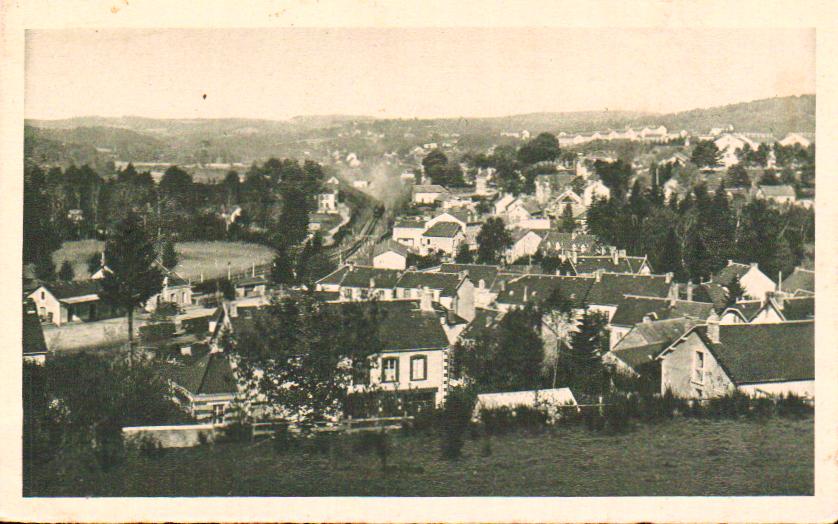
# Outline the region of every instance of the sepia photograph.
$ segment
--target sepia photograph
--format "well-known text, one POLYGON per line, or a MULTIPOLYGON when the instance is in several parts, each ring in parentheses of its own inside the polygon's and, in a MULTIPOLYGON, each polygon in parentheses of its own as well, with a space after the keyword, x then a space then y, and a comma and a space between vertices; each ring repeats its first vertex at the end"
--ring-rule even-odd
POLYGON ((471 27, 102 27, 26 28, 24 32, 22 174, 22 234, 17 308, 21 316, 21 493, 22 499, 144 497, 812 497, 815 493, 815 360, 816 32, 815 28, 471 27))

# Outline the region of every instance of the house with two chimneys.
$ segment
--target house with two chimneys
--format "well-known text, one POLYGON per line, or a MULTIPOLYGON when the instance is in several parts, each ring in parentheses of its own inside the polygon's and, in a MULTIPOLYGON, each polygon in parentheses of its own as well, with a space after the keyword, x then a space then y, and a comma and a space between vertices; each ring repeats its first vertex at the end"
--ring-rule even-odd
POLYGON ((715 315, 705 323, 692 328, 660 352, 656 359, 661 365, 661 393, 668 391, 679 397, 697 399, 720 397, 737 390, 752 396, 773 396, 793 394, 814 399, 815 368, 814 363, 814 320, 802 320, 786 322, 721 324, 715 315))

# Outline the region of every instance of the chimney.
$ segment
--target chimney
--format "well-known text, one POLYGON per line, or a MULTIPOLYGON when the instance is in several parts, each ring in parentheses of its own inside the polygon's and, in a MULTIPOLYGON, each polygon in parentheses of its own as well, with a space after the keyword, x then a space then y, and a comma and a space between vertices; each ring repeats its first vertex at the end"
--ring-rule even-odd
POLYGON ((780 293, 782 293, 782 270, 779 270, 778 275, 777 291, 780 293))
POLYGON ((601 282, 601 278, 603 273, 602 269, 597 269, 595 272, 595 278, 596 282, 601 282))
POLYGON ((528 287, 529 286, 525 285, 523 291, 523 301, 526 302, 527 302, 528 298, 528 287))
POLYGON ((618 254, 620 258, 626 258, 627 256, 627 251, 624 249, 622 249, 618 251, 618 254))
POLYGON ((672 283, 669 294, 670 304, 671 308, 675 306, 676 302, 679 298, 679 283, 672 283))
POLYGON ((652 322, 652 318, 651 314, 644 315, 642 322, 645 324, 649 324, 652 322))
POLYGON ((619 254, 618 250, 614 249, 612 249, 611 254, 612 259, 612 263, 616 266, 619 262, 619 254))
POLYGON ((711 315, 707 320, 707 335, 711 342, 716 343, 720 343, 719 322, 719 318, 715 311, 711 315))
POLYGON ((758 269, 758 263, 756 262, 751 262, 750 264, 751 268, 758 269))
POLYGON ((687 292, 686 297, 687 301, 692 301, 693 299, 693 284, 691 280, 689 280, 686 288, 687 292))
POLYGON ((354 271, 355 267, 355 263, 353 262, 348 262, 347 265, 350 272, 354 271))
POLYGON ((374 289, 375 287, 375 280, 374 278, 370 278, 369 281, 369 287, 370 289, 374 289))
POLYGON ((422 311, 429 312, 434 311, 432 300, 433 298, 432 291, 426 286, 422 288, 420 298, 420 310, 422 311))
POLYGON ((667 272, 665 275, 665 282, 667 283, 671 283, 674 275, 673 274, 672 272, 667 272))

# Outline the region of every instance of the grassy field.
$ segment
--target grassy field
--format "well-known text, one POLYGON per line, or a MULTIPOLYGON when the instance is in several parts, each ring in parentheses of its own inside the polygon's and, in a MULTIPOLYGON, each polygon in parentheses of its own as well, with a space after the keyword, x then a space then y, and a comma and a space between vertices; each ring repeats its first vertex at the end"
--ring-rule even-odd
POLYGON ((273 453, 270 442, 218 444, 200 448, 170 450, 160 458, 146 458, 131 454, 119 468, 106 474, 75 458, 40 466, 24 476, 24 496, 40 496, 629 496, 800 495, 813 493, 814 431, 812 418, 797 420, 775 418, 764 421, 678 419, 657 425, 643 426, 623 436, 596 435, 579 426, 562 427, 541 435, 514 435, 492 438, 492 455, 483 457, 481 441, 467 440, 462 459, 451 462, 440 459, 439 443, 434 437, 394 434, 387 472, 382 472, 376 456, 358 456, 346 440, 340 444, 334 466, 326 455, 297 450, 281 454, 273 453))
MULTIPOLYGON (((233 273, 239 273, 249 270, 254 263, 258 265, 270 262, 273 257, 272 251, 265 246, 241 242, 184 242, 176 245, 180 260, 176 270, 183 278, 199 280, 202 274, 207 278, 226 276, 228 262, 233 273)), ((56 268, 60 268, 64 260, 68 260, 73 264, 76 280, 88 278, 87 262, 92 254, 102 251, 104 243, 96 240, 67 241, 53 255, 56 268)))

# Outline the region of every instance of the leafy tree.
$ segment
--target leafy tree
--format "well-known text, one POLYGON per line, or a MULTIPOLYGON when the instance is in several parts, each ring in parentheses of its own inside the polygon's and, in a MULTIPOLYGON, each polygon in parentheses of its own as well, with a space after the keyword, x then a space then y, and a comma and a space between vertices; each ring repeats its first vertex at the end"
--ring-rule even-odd
POLYGON ((171 240, 167 239, 163 244, 161 256, 161 260, 162 266, 169 270, 173 270, 177 266, 179 259, 177 252, 176 252, 174 244, 171 240))
POLYGON ((540 332, 541 324, 541 313, 531 306, 524 309, 511 310, 502 318, 495 329, 482 331, 472 340, 461 342, 455 348, 455 360, 462 373, 477 385, 479 389, 496 392, 534 389, 539 387, 544 353, 540 332))
POLYGON ((561 151, 557 138, 552 134, 544 132, 538 135, 520 148, 517 153, 517 160, 524 165, 529 165, 544 161, 551 161, 559 158, 561 151))
POLYGON ((462 243, 458 248, 455 259, 455 262, 462 264, 470 264, 474 262, 474 257, 467 243, 462 243))
POLYGON ((570 348, 560 356, 560 369, 564 383, 568 384, 575 389, 590 395, 599 395, 604 393, 607 388, 606 370, 601 357, 608 349, 607 320, 603 314, 586 309, 577 326, 577 330, 571 336, 570 348))
POLYGON ((760 184, 763 185, 775 186, 781 184, 781 181, 776 172, 777 171, 768 169, 764 171, 760 179, 760 184))
POLYGON ((223 185, 225 192, 225 201, 227 206, 230 207, 239 202, 240 192, 240 187, 239 174, 235 171, 229 171, 223 180, 223 185))
POLYGON ((285 246, 278 246, 274 257, 271 272, 271 281, 276 284, 281 285, 291 285, 294 281, 294 273, 293 262, 285 246))
POLYGON ((182 204, 190 202, 192 197, 193 181, 190 174, 176 166, 171 166, 165 172, 159 183, 159 188, 162 194, 172 198, 182 204))
POLYGON ((448 163, 448 157, 439 149, 434 149, 428 153, 422 161, 424 172, 430 176, 432 171, 440 167, 445 167, 448 163))
POLYGON ((575 320, 573 303, 559 288, 555 288, 542 305, 543 320, 556 336, 556 342, 544 348, 545 355, 544 364, 552 374, 552 387, 555 388, 558 377, 559 360, 562 349, 569 346, 572 333, 575 327, 575 320))
POLYGON ((734 276, 733 280, 728 284, 727 289, 726 306, 729 307, 735 305, 738 301, 742 299, 744 295, 744 290, 741 285, 740 280, 738 276, 734 276))
POLYGON ((619 160, 612 162, 598 160, 594 162, 594 170, 604 183, 610 190, 612 199, 618 200, 622 200, 625 196, 628 190, 628 184, 633 172, 631 163, 623 160, 619 160))
POLYGON ((311 287, 315 281, 331 272, 335 269, 335 265, 323 249, 322 242, 322 238, 319 233, 315 233, 305 244, 298 257, 296 267, 296 276, 298 282, 307 286, 311 287))
POLYGON ((567 203, 564 208, 562 214, 561 231, 568 232, 573 232, 576 228, 576 222, 573 215, 573 210, 571 204, 567 203))
POLYGON ((108 270, 102 280, 102 290, 100 294, 104 301, 126 312, 128 323, 129 349, 133 358, 134 335, 133 330, 133 312, 162 289, 162 273, 157 264, 157 256, 154 246, 139 217, 135 214, 131 213, 118 225, 114 234, 107 242, 105 248, 105 258, 108 262, 108 270))
POLYGON ((378 332, 380 315, 374 303, 348 303, 337 307, 321 303, 308 295, 295 298, 286 298, 267 306, 254 315, 252 323, 233 333, 226 343, 227 349, 237 355, 240 379, 245 390, 277 407, 279 416, 297 423, 303 430, 311 430, 315 424, 333 422, 341 416, 353 378, 363 373, 370 365, 368 358, 382 350, 378 332))
POLYGON ((61 266, 57 275, 58 279, 64 282, 71 282, 74 278, 74 270, 71 263, 67 260, 64 260, 61 266))
POLYGON ((658 256, 653 266, 658 272, 665 273, 671 272, 679 279, 683 278, 683 262, 681 252, 681 244, 675 231, 675 227, 669 227, 666 236, 662 249, 658 252, 658 256))
POLYGON ((716 145, 712 140, 701 140, 696 143, 691 156, 691 162, 700 168, 710 168, 719 166, 720 164, 722 154, 716 145))
POLYGON ((49 281, 54 279, 56 270, 51 253, 48 253, 44 256, 35 262, 35 274, 38 279, 44 281, 49 281))
POLYGON ((727 183, 732 187, 740 187, 747 188, 751 186, 750 178, 744 166, 740 163, 729 168, 727 174, 727 183))
POLYGON ((511 235, 506 228, 503 220, 498 217, 491 217, 484 222, 477 236, 478 250, 477 262, 481 264, 496 264, 500 262, 506 249, 512 244, 512 240, 511 235))

